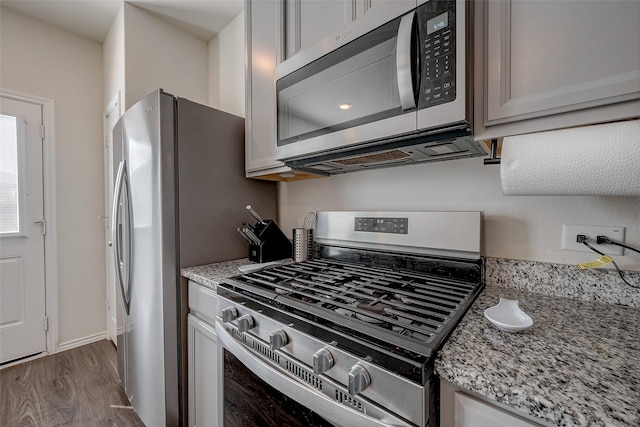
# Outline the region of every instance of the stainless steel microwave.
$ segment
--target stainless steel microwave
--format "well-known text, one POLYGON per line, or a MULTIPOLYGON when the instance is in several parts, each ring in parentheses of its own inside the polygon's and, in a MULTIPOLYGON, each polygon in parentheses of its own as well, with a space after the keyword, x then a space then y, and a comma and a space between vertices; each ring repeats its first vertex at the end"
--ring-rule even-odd
POLYGON ((486 155, 484 149, 473 140, 473 59, 472 2, 461 0, 398 0, 384 3, 373 8, 362 18, 279 64, 275 69, 277 101, 277 137, 276 158, 294 168, 330 174, 394 165, 486 155))

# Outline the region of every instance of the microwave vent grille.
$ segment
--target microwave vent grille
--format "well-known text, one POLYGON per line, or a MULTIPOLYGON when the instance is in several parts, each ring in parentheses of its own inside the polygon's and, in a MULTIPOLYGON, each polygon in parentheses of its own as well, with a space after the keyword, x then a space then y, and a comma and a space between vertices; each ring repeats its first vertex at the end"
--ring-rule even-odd
POLYGON ((361 165, 365 164, 386 162, 402 160, 411 157, 411 153, 396 149, 394 150, 388 151, 364 155, 362 156, 332 160, 333 163, 337 163, 346 166, 361 165))
POLYGON ((403 165, 424 162, 430 162, 488 155, 483 147, 474 140, 469 127, 425 135, 421 134, 387 141, 379 141, 378 145, 359 146, 343 152, 321 153, 313 157, 302 158, 285 162, 289 167, 310 172, 331 175, 361 170, 403 165))

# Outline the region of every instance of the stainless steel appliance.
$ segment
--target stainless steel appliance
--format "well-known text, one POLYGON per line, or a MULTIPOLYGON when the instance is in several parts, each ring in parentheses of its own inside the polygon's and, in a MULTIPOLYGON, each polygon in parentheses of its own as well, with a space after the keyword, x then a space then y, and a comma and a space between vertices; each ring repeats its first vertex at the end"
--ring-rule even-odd
POLYGON ((466 157, 486 155, 484 149, 473 140, 473 120, 472 1, 430 0, 411 1, 401 0, 381 4, 369 10, 365 16, 276 66, 277 116, 277 139, 276 158, 295 168, 330 174, 418 162, 438 161, 466 157))
POLYGON ((276 216, 276 190, 272 183, 244 179, 244 119, 156 90, 126 111, 113 129, 114 166, 117 170, 113 204, 112 227, 116 276, 119 288, 121 315, 119 320, 117 341, 120 378, 133 408, 147 426, 176 426, 185 424, 184 395, 186 374, 186 286, 181 286, 180 269, 184 267, 246 257, 246 242, 236 233, 236 221, 244 215, 246 205, 250 203, 266 215, 276 216))
POLYGON ((437 386, 433 373, 433 362, 438 351, 483 287, 483 260, 481 256, 482 214, 478 212, 318 212, 316 234, 319 257, 302 262, 276 266, 227 279, 219 285, 216 328, 218 342, 219 426, 229 427, 241 425, 337 426, 435 426, 437 386))

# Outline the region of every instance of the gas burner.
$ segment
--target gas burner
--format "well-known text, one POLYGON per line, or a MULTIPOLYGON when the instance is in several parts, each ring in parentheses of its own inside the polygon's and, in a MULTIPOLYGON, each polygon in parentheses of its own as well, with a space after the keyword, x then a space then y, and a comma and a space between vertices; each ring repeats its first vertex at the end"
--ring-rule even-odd
POLYGON ((354 317, 354 312, 346 309, 341 308, 338 308, 334 309, 335 312, 348 317, 354 317))
POLYGON ((354 317, 367 323, 376 324, 381 324, 386 322, 386 319, 380 318, 387 315, 386 309, 390 307, 378 302, 382 297, 371 302, 356 301, 350 304, 348 308, 338 307, 333 309, 335 312, 348 317, 354 317))
POLYGON ((360 302, 355 305, 356 308, 376 315, 376 318, 359 312, 355 313, 357 318, 368 323, 380 324, 386 321, 379 317, 387 315, 385 310, 390 307, 378 302, 384 297, 381 297, 371 302, 360 302))

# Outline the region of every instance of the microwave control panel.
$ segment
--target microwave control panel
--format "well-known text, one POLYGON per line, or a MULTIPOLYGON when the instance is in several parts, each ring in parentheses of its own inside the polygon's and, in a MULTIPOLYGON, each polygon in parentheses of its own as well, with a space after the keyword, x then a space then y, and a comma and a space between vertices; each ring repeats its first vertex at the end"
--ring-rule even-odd
POLYGON ((417 10, 418 28, 419 32, 421 63, 421 75, 418 102, 418 108, 422 109, 453 101, 456 97, 456 5, 456 1, 438 0, 432 0, 421 6, 417 10))

